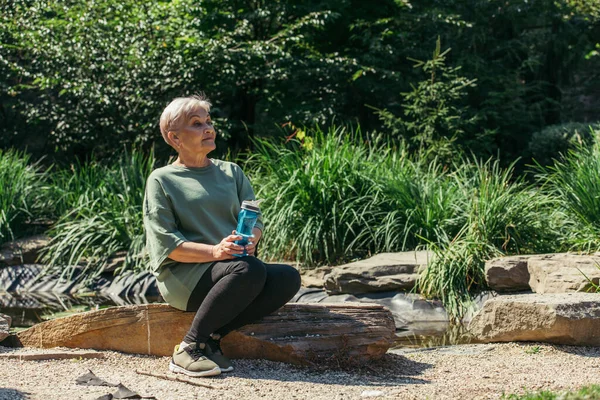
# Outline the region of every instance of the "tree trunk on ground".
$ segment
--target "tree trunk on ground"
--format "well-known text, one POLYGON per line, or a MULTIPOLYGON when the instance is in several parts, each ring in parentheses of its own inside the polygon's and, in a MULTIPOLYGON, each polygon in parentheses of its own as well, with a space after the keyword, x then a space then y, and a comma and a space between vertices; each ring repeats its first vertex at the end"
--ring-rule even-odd
MULTIPOLYGON (((320 362, 334 362, 338 363, 361 362, 381 357, 393 343, 395 327, 391 312, 382 306, 347 303, 329 305, 289 304, 254 324, 248 325, 224 338, 221 345, 226 356, 233 358, 265 359, 296 364, 308 364, 320 362)), ((192 321, 194 313, 180 311, 165 304, 116 307, 78 314, 45 322, 18 333, 18 338, 24 346, 48 348, 60 346, 102 350, 114 350, 129 353, 170 356, 175 345, 182 340, 192 321)))

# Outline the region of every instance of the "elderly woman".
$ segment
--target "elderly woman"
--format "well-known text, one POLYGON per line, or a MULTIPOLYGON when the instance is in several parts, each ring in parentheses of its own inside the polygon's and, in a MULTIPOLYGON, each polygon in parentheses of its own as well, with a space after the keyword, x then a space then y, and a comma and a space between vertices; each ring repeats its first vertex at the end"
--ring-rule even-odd
POLYGON ((229 162, 208 158, 208 154, 215 149, 215 132, 210 115, 210 104, 204 97, 192 96, 173 100, 163 111, 160 121, 160 130, 165 141, 177 151, 178 157, 173 163, 153 171, 147 180, 144 204, 144 223, 151 264, 156 273, 159 290, 169 304, 181 310, 195 312, 195 316, 187 334, 175 349, 169 367, 171 371, 192 376, 210 376, 233 370, 231 363, 223 356, 218 341, 228 333, 275 311, 291 299, 300 288, 300 276, 295 269, 287 265, 264 263, 254 256, 256 247, 262 236, 263 225, 260 216, 253 231, 254 239, 244 247, 234 243, 242 238, 234 233, 242 201, 256 199, 250 183, 238 165, 229 162))

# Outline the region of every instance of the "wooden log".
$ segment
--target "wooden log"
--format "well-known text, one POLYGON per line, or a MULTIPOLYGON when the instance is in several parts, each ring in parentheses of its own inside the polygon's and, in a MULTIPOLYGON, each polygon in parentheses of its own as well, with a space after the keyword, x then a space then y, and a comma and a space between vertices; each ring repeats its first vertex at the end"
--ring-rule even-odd
MULTIPOLYGON (((226 336, 222 342, 223 353, 231 358, 265 359, 296 364, 307 364, 333 359, 339 362, 361 362, 381 357, 393 343, 395 324, 390 311, 381 305, 345 303, 341 304, 289 304, 254 324, 248 325, 226 336)), ((114 350, 129 353, 170 356, 175 345, 179 343, 185 335, 195 314, 181 311, 164 304, 142 305, 115 307, 73 315, 44 322, 17 334, 22 345, 43 348, 60 347, 105 350, 114 350)))

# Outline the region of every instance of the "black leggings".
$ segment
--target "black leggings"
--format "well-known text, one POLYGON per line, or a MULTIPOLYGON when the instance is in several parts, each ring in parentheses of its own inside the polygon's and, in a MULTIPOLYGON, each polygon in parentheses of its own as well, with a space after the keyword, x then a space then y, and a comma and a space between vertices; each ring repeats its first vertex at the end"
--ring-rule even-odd
POLYGON ((187 311, 197 311, 188 333, 183 340, 188 343, 204 343, 213 332, 223 336, 234 330, 259 319, 275 311, 289 301, 298 291, 301 283, 300 276, 297 270, 290 266, 281 264, 266 264, 252 256, 246 256, 237 259, 215 262, 209 268, 203 275, 188 300, 187 311))

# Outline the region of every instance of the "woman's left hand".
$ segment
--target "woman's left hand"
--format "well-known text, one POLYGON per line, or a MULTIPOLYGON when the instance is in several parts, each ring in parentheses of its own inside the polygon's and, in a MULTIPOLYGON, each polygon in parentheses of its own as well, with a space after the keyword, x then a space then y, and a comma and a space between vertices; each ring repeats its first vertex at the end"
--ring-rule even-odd
POLYGON ((252 233, 254 237, 250 239, 249 243, 245 247, 246 251, 249 256, 254 256, 256 250, 256 246, 261 238, 262 234, 261 230, 257 228, 253 228, 253 229, 252 233))

